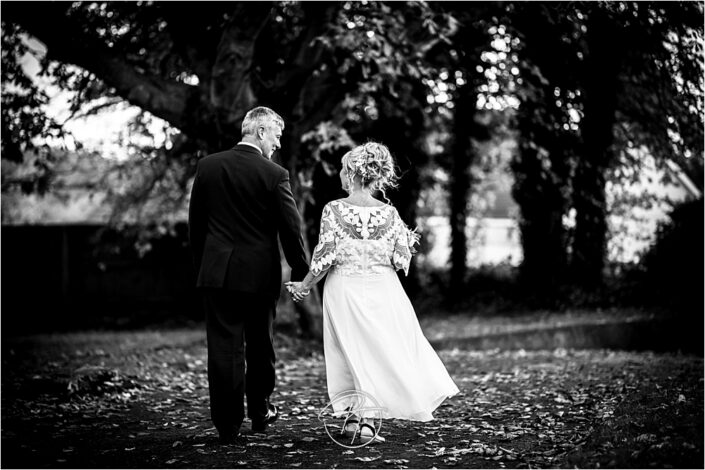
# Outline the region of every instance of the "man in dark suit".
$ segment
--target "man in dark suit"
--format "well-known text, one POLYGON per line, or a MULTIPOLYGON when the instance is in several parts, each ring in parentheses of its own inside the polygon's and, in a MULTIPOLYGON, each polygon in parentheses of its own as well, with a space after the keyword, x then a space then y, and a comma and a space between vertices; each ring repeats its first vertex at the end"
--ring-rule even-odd
POLYGON ((209 155, 199 161, 191 195, 189 211, 189 236, 197 272, 197 286, 203 295, 206 320, 211 417, 223 443, 230 443, 238 433, 244 417, 243 398, 247 396, 247 411, 254 432, 263 432, 278 416, 278 409, 268 401, 275 384, 273 336, 273 323, 282 280, 278 236, 281 242, 285 257, 292 269, 291 280, 302 280, 308 270, 299 214, 290 187, 288 171, 270 160, 273 153, 280 148, 280 139, 284 126, 283 119, 270 108, 258 107, 247 112, 242 124, 242 140, 232 149, 209 155))

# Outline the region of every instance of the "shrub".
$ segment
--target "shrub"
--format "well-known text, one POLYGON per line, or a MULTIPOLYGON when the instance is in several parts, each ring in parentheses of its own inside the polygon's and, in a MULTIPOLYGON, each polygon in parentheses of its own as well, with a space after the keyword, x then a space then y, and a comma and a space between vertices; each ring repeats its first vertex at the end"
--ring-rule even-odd
POLYGON ((686 202, 674 208, 670 216, 670 221, 659 226, 654 242, 643 258, 641 283, 644 300, 648 303, 664 307, 677 316, 685 316, 703 323, 703 300, 704 288, 703 277, 704 241, 703 218, 703 198, 686 202))

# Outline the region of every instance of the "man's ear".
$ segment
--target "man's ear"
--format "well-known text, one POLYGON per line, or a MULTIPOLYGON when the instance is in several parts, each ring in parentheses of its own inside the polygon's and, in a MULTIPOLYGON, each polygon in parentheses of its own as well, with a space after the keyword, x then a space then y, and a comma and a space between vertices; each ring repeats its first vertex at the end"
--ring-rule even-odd
POLYGON ((257 128, 257 136, 258 138, 263 140, 265 131, 265 127, 261 126, 257 128))

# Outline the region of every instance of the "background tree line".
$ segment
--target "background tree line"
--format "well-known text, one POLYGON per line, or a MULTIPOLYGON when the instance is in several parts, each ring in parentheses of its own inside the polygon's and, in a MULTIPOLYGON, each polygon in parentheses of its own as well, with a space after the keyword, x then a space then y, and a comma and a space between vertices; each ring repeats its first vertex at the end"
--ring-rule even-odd
MULTIPOLYGON (((469 212, 468 197, 475 182, 470 168, 484 158, 486 146, 509 137, 518 143, 511 164, 523 254, 516 283, 525 301, 538 306, 560 306, 569 295, 602 296, 607 270, 608 214, 607 185, 637 178, 648 154, 662 170, 673 165, 689 177, 703 194, 703 3, 695 2, 362 2, 9 2, 2 5, 2 159, 18 162, 31 157, 42 170, 20 181, 2 181, 33 191, 50 191, 53 162, 61 152, 39 152, 41 138, 63 136, 66 131, 39 109, 49 98, 23 71, 19 60, 28 50, 28 35, 47 45, 41 71, 60 87, 73 93, 72 112, 94 114, 126 101, 145 110, 133 123, 134 130, 148 135, 150 115, 164 120, 169 125, 166 142, 139 146, 132 161, 121 169, 131 181, 126 190, 113 195, 113 221, 149 226, 153 212, 138 210, 159 197, 159 210, 166 213, 184 203, 197 160, 207 153, 232 146, 239 138, 240 123, 246 111, 257 105, 271 106, 287 120, 282 149, 275 158, 292 173, 293 188, 301 204, 310 246, 315 242, 321 207, 340 195, 337 167, 343 152, 366 139, 383 141, 397 158, 403 179, 390 197, 408 223, 415 219, 420 191, 428 184, 420 170, 431 162, 447 170, 452 243, 449 268, 442 291, 452 305, 461 302, 468 283, 466 222, 469 212), (429 150, 429 135, 436 134, 439 150, 429 150)), ((682 222, 696 242, 702 238, 702 195, 682 222)), ((701 241, 687 248, 698 252, 695 278, 680 273, 680 284, 702 290, 701 241)), ((653 255, 654 272, 670 269, 664 257, 653 255)), ((413 270, 409 282, 412 291, 417 279, 413 270)))

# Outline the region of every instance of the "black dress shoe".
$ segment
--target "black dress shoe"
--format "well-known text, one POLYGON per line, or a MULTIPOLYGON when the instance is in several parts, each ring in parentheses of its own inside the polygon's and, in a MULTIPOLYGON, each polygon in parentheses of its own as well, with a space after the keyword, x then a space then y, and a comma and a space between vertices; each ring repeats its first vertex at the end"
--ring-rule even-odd
POLYGON ((278 410, 276 406, 270 404, 268 407, 268 411, 266 415, 261 419, 257 419, 252 421, 252 428, 253 432, 263 432, 267 429, 268 425, 272 423, 277 420, 279 414, 278 410))

